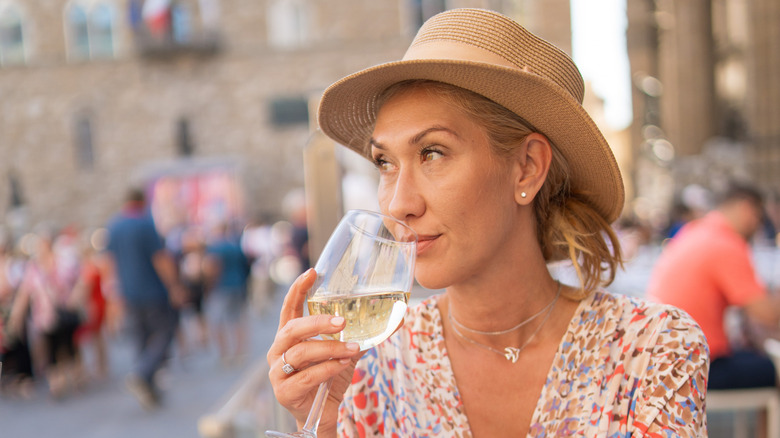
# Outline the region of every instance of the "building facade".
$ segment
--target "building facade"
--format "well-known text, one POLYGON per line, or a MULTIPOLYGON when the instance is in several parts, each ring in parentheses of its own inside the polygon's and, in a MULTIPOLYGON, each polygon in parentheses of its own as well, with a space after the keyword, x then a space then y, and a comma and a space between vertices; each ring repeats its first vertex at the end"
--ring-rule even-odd
MULTIPOLYGON (((74 224, 87 228, 100 226, 118 209, 128 187, 147 185, 162 177, 187 177, 217 173, 237 180, 239 213, 247 217, 262 213, 280 215, 285 194, 304 185, 302 158, 313 122, 308 103, 335 80, 356 70, 401 57, 422 22, 432 14, 454 7, 484 7, 504 12, 570 52, 571 38, 568 0, 543 1, 475 0, 51 0, 0 0, 0 157, 0 214, 11 229, 26 231, 43 222, 58 226, 74 224)), ((196 185, 187 190, 209 190, 196 185)))

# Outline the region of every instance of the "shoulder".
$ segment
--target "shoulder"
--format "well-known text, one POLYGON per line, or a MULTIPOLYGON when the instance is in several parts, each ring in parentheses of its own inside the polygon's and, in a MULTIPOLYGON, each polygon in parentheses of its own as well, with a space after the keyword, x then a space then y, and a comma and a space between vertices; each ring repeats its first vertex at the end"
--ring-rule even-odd
POLYGON ((621 307, 615 333, 612 358, 616 365, 615 372, 609 382, 619 388, 637 388, 630 397, 624 391, 615 391, 615 401, 631 398, 633 407, 628 414, 634 417, 633 426, 635 430, 662 430, 675 436, 696 436, 705 426, 703 413, 709 368, 709 349, 704 335, 697 323, 685 312, 675 307, 625 296, 605 295, 599 297, 603 303, 611 302, 621 307))
POLYGON ((106 227, 110 232, 124 227, 128 219, 126 216, 120 213, 112 217, 108 222, 106 227))
POLYGON ((721 250, 733 248, 749 248, 747 242, 738 234, 721 213, 717 211, 713 211, 701 218, 694 220, 683 228, 679 234, 672 239, 669 245, 670 248, 680 247, 681 248, 697 248, 701 250, 703 255, 707 255, 710 249, 719 249, 721 250))
POLYGON ((588 332, 574 333, 573 344, 587 351, 587 360, 601 364, 602 373, 599 382, 606 403, 617 409, 630 399, 630 410, 624 415, 636 417, 635 426, 641 429, 655 423, 669 424, 668 416, 687 406, 700 407, 704 406, 704 397, 709 366, 709 351, 706 340, 700 328, 687 313, 674 307, 637 298, 612 294, 605 291, 598 291, 583 302, 576 322, 588 325, 588 332))
POLYGON ((573 319, 575 336, 587 338, 595 338, 603 345, 600 353, 601 359, 623 364, 626 370, 634 369, 630 374, 649 372, 645 367, 652 364, 657 365, 664 362, 675 368, 682 368, 684 373, 690 373, 697 369, 708 367, 709 350, 706 339, 700 327, 687 313, 675 307, 638 298, 612 294, 605 291, 598 291, 581 304, 581 312, 573 319))
POLYGON ((610 293, 603 290, 599 290, 589 297, 582 307, 582 311, 579 316, 582 321, 614 321, 615 326, 620 328, 628 333, 638 333, 650 330, 668 330, 672 329, 692 332, 695 337, 703 336, 697 323, 684 311, 676 307, 640 298, 610 293))
POLYGON ((687 313, 675 307, 632 297, 617 295, 599 290, 583 308, 592 310, 595 320, 601 321, 604 345, 610 345, 600 359, 613 361, 625 378, 642 380, 650 389, 649 393, 664 398, 691 379, 697 380, 700 388, 705 388, 709 364, 709 350, 706 339, 700 327, 687 313))

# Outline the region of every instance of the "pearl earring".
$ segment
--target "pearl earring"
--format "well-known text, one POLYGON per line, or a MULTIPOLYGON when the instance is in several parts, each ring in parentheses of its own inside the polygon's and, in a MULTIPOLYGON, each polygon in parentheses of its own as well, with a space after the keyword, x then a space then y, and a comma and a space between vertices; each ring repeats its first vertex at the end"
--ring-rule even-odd
POLYGON ((525 192, 521 192, 521 196, 522 198, 526 198, 527 197, 527 193, 525 192))

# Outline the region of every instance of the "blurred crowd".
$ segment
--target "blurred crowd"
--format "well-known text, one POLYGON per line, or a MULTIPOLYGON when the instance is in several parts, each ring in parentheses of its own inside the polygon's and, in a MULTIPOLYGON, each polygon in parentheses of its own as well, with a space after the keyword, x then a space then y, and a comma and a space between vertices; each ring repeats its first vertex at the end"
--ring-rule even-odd
MULTIPOLYGON (((87 230, 74 225, 62 228, 40 227, 29 233, 15 236, 0 230, 0 395, 9 399, 34 397, 45 388, 52 398, 60 399, 111 377, 110 342, 128 331, 131 310, 109 257, 109 227, 87 230)), ((177 331, 170 355, 186 356, 208 350, 217 352, 221 366, 235 366, 246 362, 250 334, 247 329, 249 312, 262 316, 276 291, 285 290, 299 274, 310 267, 305 208, 288 210, 287 220, 222 221, 208 225, 184 223, 166 229, 161 235, 165 250, 175 262, 177 282, 184 290, 183 300, 175 305, 177 331)), ((639 275, 638 295, 644 295, 651 272, 663 247, 686 225, 711 213, 715 206, 709 199, 709 192, 697 187, 682 193, 664 221, 650 220, 640 215, 626 215, 615 225, 629 269, 647 271, 639 275), (651 253, 646 266, 637 266, 643 251, 651 253)), ((760 222, 748 240, 756 248, 772 248, 773 258, 777 248, 777 225, 780 221, 780 203, 769 195, 761 207, 760 222)), ((765 264, 759 256, 756 261, 759 272, 774 271, 777 261, 773 259, 768 269, 762 269, 765 264)), ((625 282, 617 281, 614 292, 632 294, 625 282)), ((775 289, 780 282, 769 280, 768 289, 775 289)))
MULTIPOLYGON (((0 393, 3 397, 28 399, 36 396, 37 388, 45 387, 52 398, 61 399, 94 383, 106 380, 111 375, 108 343, 124 332, 128 323, 127 306, 106 250, 109 234, 108 229, 84 230, 75 225, 59 229, 41 227, 20 237, 0 232, 0 393)), ((168 231, 162 236, 165 247, 176 263, 179 282, 186 292, 182 303, 174 305, 178 327, 172 354, 185 356, 206 349, 217 348, 222 366, 236 366, 246 361, 248 339, 247 324, 248 311, 261 315, 278 286, 286 286, 301 272, 308 268, 307 237, 304 212, 303 222, 300 217, 285 221, 258 220, 250 223, 222 222, 210 226, 182 225, 168 231)))

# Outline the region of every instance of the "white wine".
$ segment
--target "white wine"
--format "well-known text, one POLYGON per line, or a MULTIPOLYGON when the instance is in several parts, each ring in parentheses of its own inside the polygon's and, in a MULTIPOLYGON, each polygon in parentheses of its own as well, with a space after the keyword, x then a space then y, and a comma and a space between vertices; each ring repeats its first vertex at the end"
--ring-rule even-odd
POLYGON ((361 350, 366 350, 382 342, 393 333, 402 320, 407 308, 410 294, 406 292, 391 292, 366 295, 330 295, 326 292, 316 294, 308 300, 308 307, 310 315, 327 314, 344 317, 346 321, 346 328, 339 333, 321 336, 346 342, 355 342, 359 344, 361 350))

